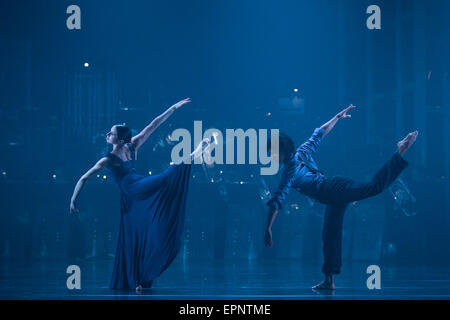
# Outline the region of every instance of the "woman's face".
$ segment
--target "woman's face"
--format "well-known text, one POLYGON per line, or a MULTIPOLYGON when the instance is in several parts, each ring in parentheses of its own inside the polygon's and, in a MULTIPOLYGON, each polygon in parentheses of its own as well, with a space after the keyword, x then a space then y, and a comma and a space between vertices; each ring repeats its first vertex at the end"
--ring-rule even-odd
POLYGON ((119 138, 118 140, 117 130, 115 126, 113 126, 110 131, 106 135, 106 139, 107 143, 114 144, 119 144, 119 138))

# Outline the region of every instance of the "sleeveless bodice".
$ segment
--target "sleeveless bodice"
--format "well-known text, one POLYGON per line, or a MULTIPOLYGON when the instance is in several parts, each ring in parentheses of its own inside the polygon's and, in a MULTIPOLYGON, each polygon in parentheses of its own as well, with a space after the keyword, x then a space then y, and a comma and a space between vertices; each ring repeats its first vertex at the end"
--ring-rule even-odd
POLYGON ((130 144, 126 144, 130 150, 131 156, 131 160, 124 161, 117 156, 111 153, 104 155, 112 160, 112 165, 108 169, 111 173, 115 181, 119 184, 126 175, 132 174, 136 174, 135 157, 135 152, 134 147, 130 144))

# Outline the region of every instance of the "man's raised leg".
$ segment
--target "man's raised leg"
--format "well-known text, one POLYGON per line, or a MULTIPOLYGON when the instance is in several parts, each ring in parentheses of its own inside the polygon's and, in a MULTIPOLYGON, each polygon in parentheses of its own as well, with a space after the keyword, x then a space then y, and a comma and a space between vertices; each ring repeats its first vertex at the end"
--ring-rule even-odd
POLYGON ((333 192, 333 197, 336 201, 351 202, 362 200, 379 194, 391 185, 400 174, 406 167, 408 163, 402 156, 412 145, 416 140, 418 133, 417 131, 410 133, 402 140, 397 143, 398 150, 389 161, 385 163, 383 167, 378 171, 370 182, 364 183, 346 179, 342 179, 335 184, 333 192))

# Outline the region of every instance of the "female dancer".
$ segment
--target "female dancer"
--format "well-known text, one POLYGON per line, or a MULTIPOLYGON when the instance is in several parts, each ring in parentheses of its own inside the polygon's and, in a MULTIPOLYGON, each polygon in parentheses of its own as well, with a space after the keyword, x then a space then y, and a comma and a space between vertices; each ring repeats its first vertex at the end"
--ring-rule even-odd
POLYGON ((346 113, 356 107, 351 105, 340 112, 329 121, 315 130, 310 139, 296 149, 294 143, 288 136, 280 134, 279 141, 279 149, 278 158, 284 165, 284 170, 279 188, 268 202, 269 209, 265 239, 266 246, 272 247, 273 243, 271 229, 278 211, 282 207, 282 203, 290 189, 292 188, 326 205, 322 237, 324 261, 322 268, 325 278, 323 282, 313 287, 313 289, 320 289, 335 290, 333 275, 340 274, 341 264, 341 249, 343 222, 344 214, 348 203, 375 196, 387 188, 398 176, 408 164, 403 155, 415 141, 418 135, 417 131, 411 132, 402 140, 397 143, 397 151, 374 176, 370 182, 363 183, 340 177, 327 178, 319 170, 312 156, 317 149, 322 138, 329 133, 340 119, 352 117, 346 113))
POLYGON ((152 281, 160 275, 171 263, 176 256, 181 246, 181 237, 184 224, 186 200, 192 160, 201 155, 210 142, 209 139, 204 139, 196 149, 182 163, 172 165, 160 174, 151 176, 144 176, 136 173, 135 163, 137 151, 157 127, 161 124, 177 109, 191 101, 187 98, 173 105, 162 114, 156 118, 136 136, 132 137, 130 129, 122 125, 116 125, 112 127, 106 138, 106 142, 113 145, 113 150, 100 160, 80 178, 75 187, 70 205, 70 213, 78 212, 76 205, 77 198, 85 182, 103 169, 109 169, 120 189, 121 216, 119 233, 114 266, 110 287, 120 289, 135 289, 139 292, 146 287, 151 287, 152 281))

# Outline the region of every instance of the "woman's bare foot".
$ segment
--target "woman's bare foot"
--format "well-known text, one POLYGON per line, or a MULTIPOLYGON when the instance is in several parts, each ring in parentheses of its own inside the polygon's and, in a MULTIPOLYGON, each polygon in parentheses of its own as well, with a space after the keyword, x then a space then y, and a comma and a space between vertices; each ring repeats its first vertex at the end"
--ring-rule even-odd
POLYGON ((206 138, 201 141, 201 142, 197 147, 191 154, 192 159, 194 159, 202 155, 202 154, 205 150, 209 146, 211 142, 210 139, 206 138))
POLYGON ((143 290, 142 285, 138 285, 136 288, 136 293, 142 293, 142 288, 143 290))
POLYGON ((409 133, 405 138, 397 143, 398 151, 400 155, 403 155, 412 145, 415 141, 418 135, 418 131, 414 131, 414 132, 409 133))
POLYGON ((324 281, 311 288, 314 290, 335 290, 335 288, 334 281, 332 276, 326 276, 324 281))

